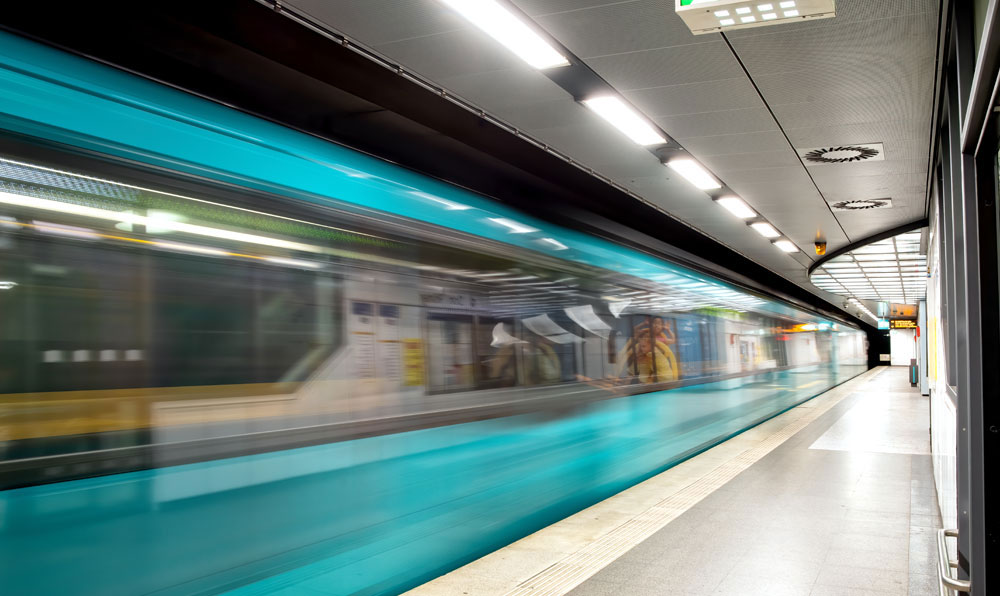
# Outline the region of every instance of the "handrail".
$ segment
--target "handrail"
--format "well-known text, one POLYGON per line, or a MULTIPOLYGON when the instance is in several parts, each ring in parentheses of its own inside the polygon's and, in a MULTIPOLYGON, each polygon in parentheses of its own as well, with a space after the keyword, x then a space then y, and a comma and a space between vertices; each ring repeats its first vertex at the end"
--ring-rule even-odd
POLYGON ((950 559, 948 554, 946 542, 946 537, 958 537, 958 530, 950 529, 940 529, 937 534, 938 559, 939 569, 939 576, 941 584, 942 594, 946 596, 951 589, 963 593, 971 593, 971 582, 967 580, 959 580, 952 577, 950 569, 958 567, 957 562, 950 559))

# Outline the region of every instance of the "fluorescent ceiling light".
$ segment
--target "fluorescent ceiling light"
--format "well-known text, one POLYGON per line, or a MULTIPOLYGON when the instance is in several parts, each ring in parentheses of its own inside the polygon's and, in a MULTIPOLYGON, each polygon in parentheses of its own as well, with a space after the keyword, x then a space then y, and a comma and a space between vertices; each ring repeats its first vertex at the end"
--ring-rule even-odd
POLYGON ((665 143, 666 139, 651 125, 647 122, 634 110, 629 107, 620 98, 613 96, 606 96, 583 100, 584 104, 627 136, 634 142, 640 145, 653 145, 665 143))
POLYGON ((740 18, 741 23, 749 23, 754 22, 756 21, 756 17, 752 15, 748 16, 745 16, 740 18))
POLYGON ((740 7, 735 9, 736 14, 742 14, 740 15, 748 14, 751 12, 751 8, 747 7, 740 7))
POLYGON ((798 249, 795 244, 788 240, 780 240, 775 242, 774 241, 774 245, 783 251, 789 253, 798 252, 798 249))
POLYGON ((757 6, 757 10, 761 12, 765 12, 773 10, 773 4, 769 3, 765 4, 761 4, 757 6))
POLYGON ((796 17, 800 14, 798 10, 786 10, 788 11, 784 11, 783 15, 786 17, 796 17))
POLYGON ((730 14, 728 10, 719 10, 714 12, 715 16, 720 18, 722 17, 726 17, 730 16, 730 14))
POLYGON ((510 50, 533 67, 541 69, 568 65, 570 61, 524 22, 494 0, 440 0, 457 12, 510 50))
POLYGON ((761 15, 763 20, 773 20, 777 18, 777 14, 772 12, 770 13, 765 13, 761 15))
POLYGON ((508 228, 511 233, 527 233, 540 231, 536 228, 534 228, 507 218, 488 218, 490 221, 508 228))
POLYGON ((783 1, 779 3, 779 7, 783 9, 794 8, 795 6, 795 1, 793 0, 786 0, 788 1, 783 1))
POLYGON ((761 235, 767 238, 775 238, 781 235, 772 225, 766 222, 759 222, 751 224, 751 227, 761 235))
POLYGON ((680 158, 669 161, 667 165, 690 182, 696 187, 702 190, 719 189, 721 186, 712 175, 694 160, 687 158, 680 158))
POLYGON ((743 200, 738 197, 732 196, 718 198, 716 202, 722 206, 735 216, 742 219, 747 219, 756 217, 757 213, 746 204, 743 200))
POLYGON ((720 19, 719 23, 723 26, 730 26, 735 24, 735 20, 730 18, 725 18, 727 19, 720 19))

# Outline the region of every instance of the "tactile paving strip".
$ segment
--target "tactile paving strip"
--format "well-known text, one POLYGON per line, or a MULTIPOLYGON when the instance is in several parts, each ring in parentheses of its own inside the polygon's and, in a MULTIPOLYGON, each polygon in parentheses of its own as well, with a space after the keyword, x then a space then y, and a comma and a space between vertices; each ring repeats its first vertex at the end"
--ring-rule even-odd
MULTIPOLYGON (((835 390, 808 402, 811 407, 803 408, 805 413, 753 447, 722 464, 712 471, 601 537, 523 582, 508 592, 505 596, 560 596, 569 592, 618 558, 624 553, 651 536, 696 504, 758 461, 849 396, 851 391, 839 391, 835 390)), ((862 377, 866 381, 872 380, 873 376, 862 377)))

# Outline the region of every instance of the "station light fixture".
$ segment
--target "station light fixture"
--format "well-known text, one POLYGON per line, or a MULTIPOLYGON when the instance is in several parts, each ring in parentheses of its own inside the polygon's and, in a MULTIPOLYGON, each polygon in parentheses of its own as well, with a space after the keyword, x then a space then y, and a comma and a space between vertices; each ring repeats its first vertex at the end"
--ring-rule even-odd
POLYGON ((696 187, 702 190, 711 190, 723 187, 712 175, 693 159, 687 158, 677 158, 669 161, 667 165, 690 182, 696 187))
POLYGON ((773 243, 774 245, 784 252, 789 253, 799 252, 798 248, 795 244, 788 240, 782 239, 783 240, 778 240, 773 243))
POLYGON ((749 219, 757 217, 757 213, 751 208, 741 198, 734 196, 727 196, 716 199, 716 202, 738 218, 745 219, 749 219))
POLYGON ((582 103, 602 118, 614 126, 637 144, 646 146, 666 143, 666 138, 662 135, 636 111, 631 108, 618 97, 608 95, 583 100, 582 103))
POLYGON ((753 229, 766 238, 778 238, 781 234, 774 226, 766 222, 756 222, 749 225, 753 228, 753 229))
POLYGON ((772 25, 807 19, 830 18, 836 16, 835 0, 788 0, 765 2, 758 0, 675 0, 675 11, 694 34, 704 34, 734 29, 772 25))
POLYGON ((519 17, 495 0, 439 0, 506 47, 530 65, 538 69, 544 69, 569 65, 569 60, 519 17))

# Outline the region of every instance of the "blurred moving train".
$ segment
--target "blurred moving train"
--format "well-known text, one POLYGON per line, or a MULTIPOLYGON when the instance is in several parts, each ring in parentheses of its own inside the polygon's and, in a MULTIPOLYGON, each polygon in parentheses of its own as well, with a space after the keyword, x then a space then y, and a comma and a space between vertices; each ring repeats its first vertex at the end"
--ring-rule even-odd
POLYGON ((866 370, 866 335, 858 329, 677 264, 539 221, 461 189, 25 40, 3 34, 0 44, 0 265, 0 460, 0 557, 19 562, 0 573, 0 593, 20 593, 32 581, 32 593, 206 593, 273 588, 299 572, 310 582, 327 576, 330 593, 395 593, 602 498, 866 370), (92 574, 81 592, 70 572, 46 577, 39 566, 61 548, 64 568, 92 574), (264 512, 274 523, 251 537, 242 526, 264 512), (73 550, 92 540, 89 557, 73 550))

